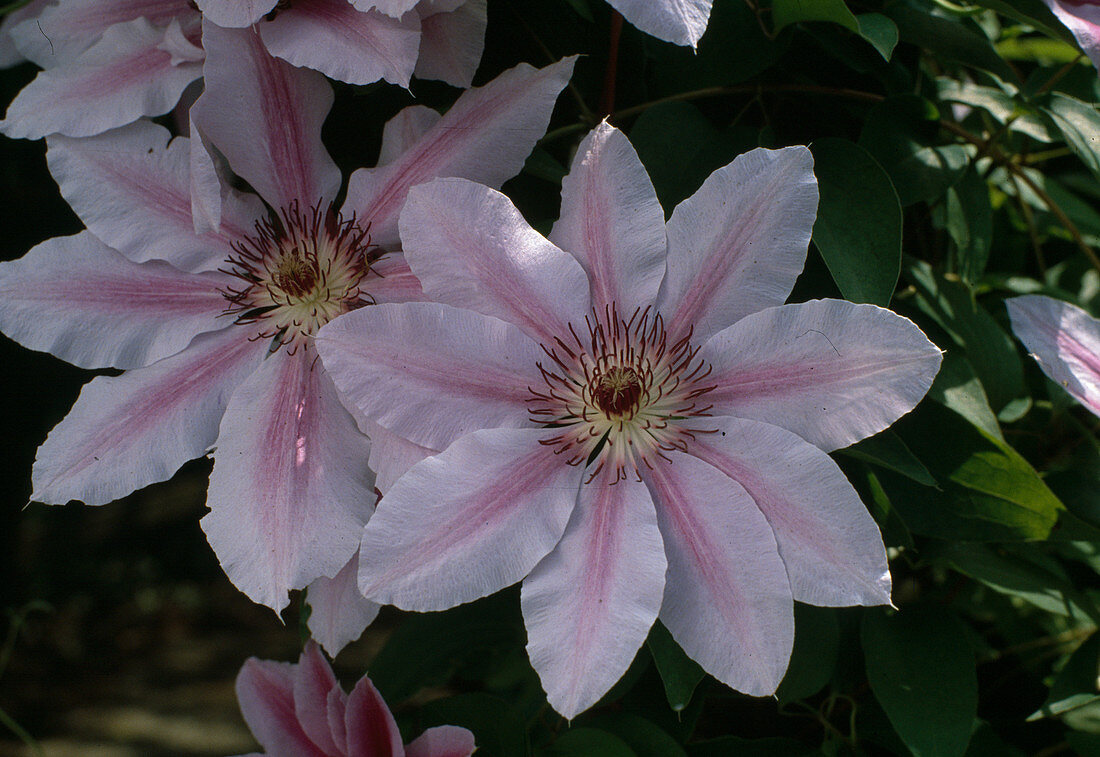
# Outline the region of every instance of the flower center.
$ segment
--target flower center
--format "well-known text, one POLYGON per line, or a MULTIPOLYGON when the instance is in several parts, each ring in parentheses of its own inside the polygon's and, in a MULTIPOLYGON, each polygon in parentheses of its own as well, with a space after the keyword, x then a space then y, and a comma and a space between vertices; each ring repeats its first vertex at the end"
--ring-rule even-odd
POLYGON ((708 416, 711 405, 701 405, 699 399, 715 387, 705 381, 711 370, 690 344, 691 333, 670 345, 660 314, 638 309, 629 319, 622 319, 612 304, 602 315, 595 311, 585 318, 585 330, 569 325, 569 336, 542 348, 552 362, 548 365, 538 364, 546 387, 531 390, 529 411, 534 422, 562 432, 543 440, 572 465, 597 463, 587 481, 591 481, 607 464, 615 468, 615 483, 631 473, 639 478, 639 466, 652 467, 652 458, 669 460, 666 451, 685 450, 697 433, 707 433, 687 423, 690 419, 708 416))
POLYGON ((367 233, 353 218, 345 219, 329 205, 323 211, 320 204, 303 214, 296 202, 280 210, 278 217, 256 221, 254 233, 233 243, 234 252, 221 270, 244 283, 242 287, 229 287, 222 291, 229 303, 225 312, 236 317, 235 323, 259 327, 255 338, 272 338, 272 350, 285 345, 291 355, 323 325, 337 316, 374 302, 363 290, 362 283, 381 254, 371 247, 367 233))

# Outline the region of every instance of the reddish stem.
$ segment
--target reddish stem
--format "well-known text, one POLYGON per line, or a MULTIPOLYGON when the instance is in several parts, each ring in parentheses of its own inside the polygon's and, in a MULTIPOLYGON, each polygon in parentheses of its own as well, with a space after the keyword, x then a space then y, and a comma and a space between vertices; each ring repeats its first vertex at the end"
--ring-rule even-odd
POLYGON ((617 75, 617 67, 619 43, 623 21, 621 14, 616 11, 612 11, 608 55, 608 59, 599 107, 599 115, 603 118, 609 116, 614 110, 617 75))

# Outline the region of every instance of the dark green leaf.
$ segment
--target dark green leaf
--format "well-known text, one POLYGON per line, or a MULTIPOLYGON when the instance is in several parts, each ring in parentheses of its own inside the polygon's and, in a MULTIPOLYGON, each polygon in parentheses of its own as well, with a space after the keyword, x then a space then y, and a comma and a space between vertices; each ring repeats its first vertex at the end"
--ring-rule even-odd
POLYGON ((569 730, 556 739, 554 743, 539 753, 547 757, 608 757, 639 757, 621 738, 605 731, 592 728, 580 727, 569 730))
POLYGON ((588 0, 566 0, 567 3, 574 9, 576 13, 589 23, 594 23, 594 18, 591 10, 588 4, 588 0))
POLYGON ((794 645, 789 666, 776 694, 781 705, 812 696, 822 689, 831 679, 836 663, 840 638, 840 632, 834 610, 796 603, 795 608, 796 627, 794 645))
POLYGON ((529 752, 525 723, 519 713, 505 700, 482 693, 469 693, 431 702, 420 710, 420 721, 424 729, 435 726, 452 725, 464 727, 473 732, 477 746, 477 755, 487 757, 525 757, 529 752))
POLYGON ((1073 36, 1057 19, 1046 4, 1040 0, 977 0, 977 4, 1022 22, 1039 30, 1051 37, 1073 43, 1073 36))
POLYGON ((774 0, 772 6, 772 15, 775 32, 778 32, 790 24, 809 21, 822 21, 835 23, 854 32, 860 33, 859 22, 842 0, 774 0))
POLYGON ((887 5, 885 12, 897 24, 902 41, 916 45, 933 53, 942 63, 957 63, 989 71, 1006 80, 1016 80, 1016 74, 997 53, 987 37, 966 20, 954 20, 932 15, 904 2, 895 2, 887 5))
POLYGON ((616 736, 631 748, 638 757, 687 757, 684 749, 670 734, 652 722, 636 714, 620 712, 612 713, 603 712, 594 716, 585 718, 579 725, 598 728, 616 736))
POLYGON ((1041 708, 1028 719, 1033 720, 1045 717, 1058 717, 1073 729, 1100 734, 1100 688, 1097 681, 1097 676, 1100 669, 1100 636, 1094 633, 1071 655, 1053 682, 1048 698, 1041 708))
POLYGON ((1049 119, 1034 106, 1001 89, 942 77, 936 81, 939 98, 945 101, 959 103, 983 110, 1001 125, 1045 143, 1051 142, 1055 139, 1049 119))
POLYGON ((901 208, 889 177, 867 152, 850 141, 827 137, 812 143, 815 174, 818 178, 820 195, 818 214, 813 230, 813 238, 842 294, 851 301, 888 305, 900 272, 902 217, 901 208))
POLYGON ((956 246, 958 272, 964 281, 973 284, 981 277, 987 265, 992 242, 993 220, 988 184, 971 165, 960 181, 948 189, 946 195, 947 229, 956 246))
POLYGON ((688 757, 819 757, 822 753, 816 749, 796 740, 780 738, 749 739, 733 736, 725 737, 688 745, 688 757))
POLYGON ((1100 111, 1094 106, 1061 93, 1051 93, 1043 110, 1049 115, 1064 137, 1067 144, 1081 160, 1096 176, 1100 176, 1100 111))
POLYGON ((879 610, 865 612, 861 632, 868 678, 876 698, 883 707, 897 733, 915 757, 960 757, 965 753, 977 711, 977 683, 974 658, 963 625, 943 607, 910 606, 897 613, 879 610))
POLYGON ((1004 437, 996 415, 991 408, 983 387, 973 368, 963 355, 954 350, 945 354, 940 370, 928 394, 930 398, 942 404, 965 418, 972 424, 993 438, 1003 442, 1004 437))
POLYGON ((647 645, 661 678, 670 707, 677 712, 682 710, 690 703, 693 692, 705 674, 702 668, 693 660, 686 655, 665 627, 659 621, 654 624, 647 640, 647 645))
POLYGON ((842 454, 892 470, 926 486, 937 487, 937 482, 927 469, 916 457, 902 440, 894 432, 887 430, 859 442, 842 450, 842 454))
POLYGON ((888 17, 878 13, 867 13, 856 16, 859 34, 877 50, 884 60, 889 61, 899 40, 899 33, 896 24, 888 17))

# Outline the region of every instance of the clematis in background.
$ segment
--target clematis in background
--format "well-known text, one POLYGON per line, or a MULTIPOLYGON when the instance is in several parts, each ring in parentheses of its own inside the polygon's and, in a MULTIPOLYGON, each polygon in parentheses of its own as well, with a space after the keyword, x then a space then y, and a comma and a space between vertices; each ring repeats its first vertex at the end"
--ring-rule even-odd
POLYGON ((640 30, 660 39, 680 45, 696 47, 706 29, 710 16, 713 0, 607 0, 607 2, 629 22, 640 30))
POLYGON ((203 527, 228 577, 250 598, 280 611, 287 603, 287 591, 311 585, 312 629, 332 652, 357 635, 378 610, 354 591, 354 557, 374 499, 368 441, 344 409, 312 348, 312 335, 327 319, 370 303, 415 300, 424 296, 398 250, 397 217, 409 187, 440 175, 475 176, 496 186, 516 173, 546 127, 556 99, 572 73, 572 59, 538 70, 522 65, 461 96, 444 117, 424 107, 408 108, 387 125, 380 166, 352 173, 341 208, 332 204, 341 186, 341 175, 321 142, 321 127, 333 97, 321 74, 271 58, 252 29, 207 28, 206 90, 192 110, 196 127, 260 196, 198 181, 199 203, 211 228, 198 235, 193 222, 190 166, 198 141, 171 140, 166 130, 144 121, 88 139, 49 138, 47 160, 64 196, 89 229, 75 236, 46 240, 20 260, 0 266, 0 329, 28 348, 45 350, 82 367, 128 369, 122 376, 95 378, 40 449, 33 469, 34 501, 102 504, 172 475, 180 465, 217 447, 203 527), (343 591, 339 575, 351 575, 351 592, 343 591))
POLYGON ((455 726, 441 726, 429 729, 405 747, 396 723, 384 700, 366 676, 359 680, 349 695, 343 690, 317 645, 309 641, 296 665, 250 658, 243 664, 236 681, 237 696, 244 719, 268 757, 467 757, 475 751, 475 738, 469 730, 455 726))
POLYGON ((1027 348, 1045 374, 1094 414, 1100 416, 1100 322, 1082 309, 1066 302, 1042 295, 1027 295, 1006 300, 1006 304, 1014 333, 1027 348))
POLYGON ((338 317, 320 330, 316 347, 342 395, 367 418, 407 441, 399 450, 408 459, 444 450, 413 465, 388 489, 363 533, 359 580, 366 597, 410 610, 438 610, 484 596, 520 580, 529 655, 554 709, 569 718, 595 703, 624 673, 658 617, 702 668, 732 687, 754 695, 772 694, 784 674, 794 640, 793 600, 828 606, 889 604, 891 581, 880 531, 828 452, 882 430, 918 404, 939 368, 940 352, 913 323, 882 308, 836 300, 783 305, 803 265, 816 212, 817 190, 808 149, 754 150, 715 172, 667 223, 648 176, 624 134, 604 123, 584 140, 563 184, 561 216, 548 240, 529 227, 505 195, 465 180, 441 179, 413 189, 399 220, 406 260, 433 302, 380 305, 338 317))
POLYGON ((1100 5, 1094 0, 1045 0, 1056 17, 1071 31, 1081 48, 1090 59, 1095 67, 1100 68, 1100 5))

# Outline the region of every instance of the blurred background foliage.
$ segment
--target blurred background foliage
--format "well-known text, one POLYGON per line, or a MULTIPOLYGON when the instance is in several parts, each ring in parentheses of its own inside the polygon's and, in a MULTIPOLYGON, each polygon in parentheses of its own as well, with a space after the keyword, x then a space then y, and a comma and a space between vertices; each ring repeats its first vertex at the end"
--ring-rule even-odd
MULTIPOLYGON (((490 0, 486 52, 476 84, 523 60, 542 66, 568 54, 583 53, 546 136, 507 191, 536 227, 547 231, 558 212, 558 191, 574 147, 605 112, 631 136, 668 214, 712 171, 753 146, 811 145, 822 194, 808 262, 791 300, 837 297, 887 306, 915 320, 947 354, 927 400, 890 430, 834 455, 883 529, 894 577, 894 609, 796 607, 797 633, 790 669, 775 698, 754 700, 705 677, 658 624, 624 679, 594 708, 569 724, 550 710, 524 652, 525 636, 514 590, 442 613, 409 615, 390 610, 336 661, 347 683, 368 670, 409 739, 430 725, 455 722, 476 731, 481 756, 707 757, 721 755, 913 755, 917 757, 1100 754, 1100 581, 1100 444, 1097 420, 1046 379, 1010 334, 1003 299, 1039 291, 1100 311, 1100 76, 1040 0, 719 0, 697 53, 654 40, 625 25, 615 45, 613 12, 602 0, 490 0)), ((8 635, 0 654, 0 754, 23 754, 28 739, 50 754, 199 755, 249 751, 253 744, 237 713, 231 682, 245 656, 294 659, 300 646, 304 604, 299 597, 280 621, 236 592, 221 573, 199 528, 209 463, 190 463, 175 478, 102 508, 27 506, 33 452, 91 375, 0 338, 3 416, 0 603, 8 635)), ((43 144, 0 141, 0 242, 5 259, 17 258, 38 241, 80 229, 45 169, 43 144)), ((375 164, 383 122, 413 101, 445 109, 458 92, 436 82, 414 82, 411 92, 383 84, 359 87, 340 84, 324 137, 342 169, 375 164)), ((36 74, 28 63, 0 75, 5 102, 36 74)))

